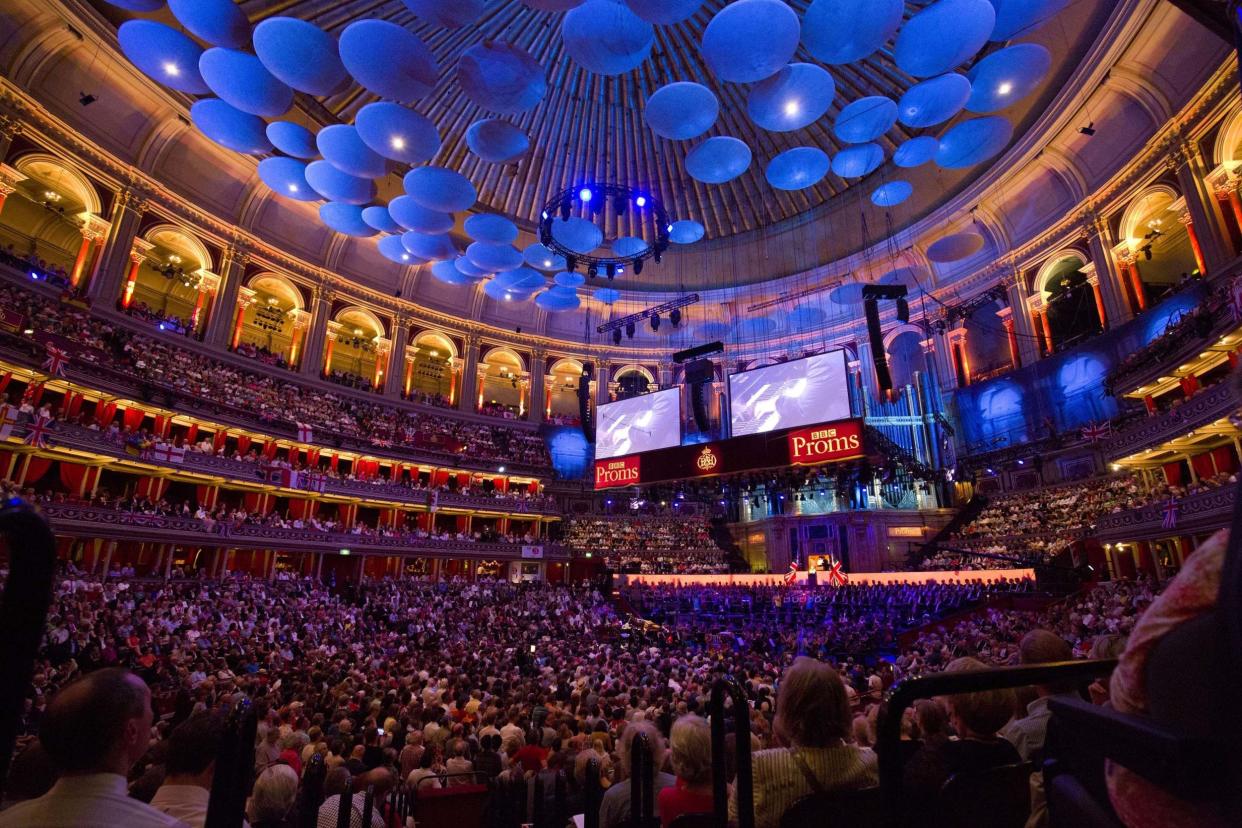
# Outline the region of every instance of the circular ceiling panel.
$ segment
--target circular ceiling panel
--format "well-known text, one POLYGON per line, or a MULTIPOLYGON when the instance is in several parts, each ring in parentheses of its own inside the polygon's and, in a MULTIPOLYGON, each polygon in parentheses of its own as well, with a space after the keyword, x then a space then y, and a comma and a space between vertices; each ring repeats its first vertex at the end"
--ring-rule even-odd
POLYGON ((244 13, 233 0, 169 0, 169 8, 178 21, 192 34, 214 45, 237 49, 244 48, 250 40, 250 25, 244 13))
POLYGON ((395 222, 405 229, 422 233, 437 234, 450 232, 454 225, 454 219, 451 214, 424 207, 407 194, 393 199, 388 206, 388 211, 395 222))
POLYGON ((322 128, 315 139, 321 156, 341 171, 359 178, 380 178, 388 172, 387 160, 367 146, 354 126, 342 124, 335 124, 322 128))
POLYGON ((1069 5, 1069 0, 990 0, 996 11, 996 23, 991 39, 995 41, 1005 41, 1029 35, 1069 5))
POLYGON ((698 10, 702 4, 702 0, 625 0, 626 4, 636 15, 649 22, 659 25, 666 25, 681 22, 693 16, 698 10))
POLYGON ((856 282, 848 282, 837 287, 829 293, 829 300, 835 304, 843 306, 848 306, 860 303, 862 302, 862 294, 863 284, 856 282))
POLYGON ((913 186, 908 182, 899 180, 887 183, 875 189, 871 196, 871 201, 876 205, 882 207, 894 207, 904 202, 913 194, 913 186))
POLYGON ((613 288, 598 288, 593 292, 593 297, 602 303, 611 305, 620 299, 620 292, 613 288))
POLYGON ((399 264, 409 264, 421 261, 412 256, 405 248, 400 236, 393 235, 380 238, 376 246, 381 254, 386 258, 399 264))
POLYGON ((934 159, 939 149, 939 142, 937 138, 925 135, 910 139, 901 144, 894 152, 893 159, 896 166, 904 168, 912 168, 920 166, 934 159))
POLYGON ((272 151, 272 146, 266 136, 263 119, 243 112, 216 97, 196 101, 191 108, 191 118, 196 127, 209 138, 224 147, 239 152, 251 154, 260 154, 272 151))
POLYGON ((207 85, 223 100, 243 112, 264 117, 279 117, 291 107, 293 96, 292 89, 274 77, 254 55, 226 48, 212 48, 203 53, 199 62, 199 69, 207 85))
POLYGON ((179 91, 198 95, 207 94, 211 91, 199 72, 198 63, 204 50, 182 33, 161 23, 149 20, 136 19, 123 22, 117 32, 120 47, 128 59, 145 74, 157 82, 179 91))
POLYGON ((884 159, 884 153, 879 145, 872 143, 849 146, 844 149, 833 159, 832 170, 835 174, 843 178, 858 178, 868 175, 880 166, 884 159))
POLYGON ((358 83, 377 96, 408 104, 424 97, 434 89, 440 71, 434 55, 418 37, 401 26, 384 20, 367 19, 352 23, 340 34, 339 53, 345 67, 358 83))
POLYGON ((548 248, 541 243, 537 242, 524 249, 523 258, 529 266, 546 271, 563 270, 566 266, 565 258, 548 248))
POLYGON ((428 23, 451 29, 463 27, 475 22, 483 13, 485 4, 484 0, 402 0, 405 6, 428 23))
POLYGON ((681 220, 673 223, 669 229, 669 239, 672 243, 681 244, 692 244, 702 239, 705 234, 705 229, 701 223, 690 220, 681 220))
POLYGON ((734 327, 741 339, 758 339, 770 336, 775 332, 778 326, 775 320, 768 316, 759 316, 738 320, 734 327))
POLYGON ((973 86, 973 91, 965 105, 967 110, 977 113, 992 113, 1005 108, 1022 99, 1035 90, 1047 75, 1052 63, 1051 53, 1043 46, 1033 43, 1020 43, 996 51, 981 60, 972 67, 968 75, 973 86))
POLYGON ((471 262, 465 255, 461 255, 455 261, 456 268, 463 274, 473 280, 477 280, 483 278, 493 275, 494 271, 480 267, 471 262))
POLYGON ((360 205, 368 204, 373 200, 376 192, 374 181, 349 175, 341 171, 326 160, 316 160, 307 165, 306 177, 312 188, 328 200, 360 205))
POLYGON ((903 0, 813 0, 804 15, 802 27, 802 42, 814 57, 828 64, 844 64, 860 60, 870 55, 886 43, 896 31, 902 20, 904 5, 903 0))
POLYGON ((343 87, 350 78, 338 55, 338 46, 335 38, 309 22, 290 17, 271 17, 256 25, 253 36, 255 52, 265 67, 278 79, 294 89, 316 96, 326 96, 343 87))
POLYGON ((1009 143, 1013 135, 1013 125, 1003 116, 989 116, 957 123, 941 137, 935 163, 946 169, 962 169, 981 163, 999 154, 1009 143))
POLYGON ((456 286, 471 284, 472 280, 456 268, 454 260, 445 259, 433 263, 430 270, 434 278, 443 283, 456 286))
POLYGON ((563 271, 558 273, 552 278, 556 285, 571 289, 576 288, 584 284, 585 278, 581 273, 563 271))
POLYGON ((708 184, 723 184, 737 177, 747 170, 752 160, 752 153, 747 144, 736 138, 725 136, 715 136, 696 146, 685 158, 685 170, 695 180, 708 184))
POLYGON ((309 129, 293 122, 285 121, 276 121, 268 124, 266 128, 266 136, 277 149, 286 154, 297 158, 312 159, 318 156, 318 150, 315 144, 315 136, 309 129))
POLYGON ((366 224, 378 231, 388 233, 403 233, 403 228, 394 220, 386 207, 381 205, 366 206, 362 211, 361 216, 366 224))
POLYGON ((442 167, 428 166, 414 169, 405 175, 403 182, 406 192, 417 202, 426 208, 445 212, 457 212, 469 209, 477 201, 477 194, 471 182, 459 173, 442 167))
POLYGON ((938 263, 949 263, 965 259, 973 255, 983 248, 984 240, 982 236, 973 232, 964 232, 943 237, 939 239, 927 248, 926 254, 929 260, 938 263))
POLYGON ((769 77, 790 62, 797 48, 801 34, 798 16, 783 0, 737 0, 718 11, 703 32, 700 52, 711 70, 720 80, 741 83, 754 83, 769 77))
POLYGON ((820 149, 812 147, 798 147, 783 152, 770 161, 766 170, 766 179, 775 188, 789 191, 802 189, 815 185, 828 173, 831 167, 829 156, 820 149))
POLYGON ((992 33, 995 23, 995 11, 988 0, 936 0, 909 19, 897 37, 894 54, 898 67, 914 77, 928 77, 948 72, 971 58, 985 45, 992 33))
POLYGON ((835 119, 834 134, 843 141, 856 144, 869 142, 877 139, 894 126, 898 116, 897 104, 885 96, 869 96, 854 101, 842 108, 835 119))
POLYGON ((554 220, 552 224, 552 236, 558 242, 573 251, 580 254, 587 254, 599 247, 603 241, 603 233, 600 228, 590 221, 577 217, 571 217, 568 221, 554 220))
POLYGON ((530 139, 520 128, 499 119, 485 119, 476 122, 470 126, 466 133, 466 142, 471 151, 484 162, 506 164, 519 160, 530 150, 530 139))
POLYGON ((156 11, 164 5, 164 0, 106 0, 111 5, 131 11, 144 12, 156 11))
POLYGON ((693 82, 679 82, 668 84, 660 88, 647 99, 644 111, 644 117, 649 127, 659 136, 673 140, 687 140, 703 134, 715 123, 719 113, 719 103, 714 93, 706 87, 693 82))
POLYGON ((508 302, 512 301, 519 302, 525 301, 532 297, 530 293, 518 293, 506 288, 494 279, 487 281, 483 286, 483 290, 486 295, 495 300, 508 302))
POLYGON ((959 112, 971 96, 971 82, 961 74, 950 73, 924 81, 913 86, 902 96, 898 104, 898 116, 901 123, 914 128, 926 128, 946 122, 959 112))
POLYGON ((539 294, 535 299, 535 304, 545 311, 553 313, 567 312, 577 309, 581 303, 574 289, 561 286, 555 286, 539 294))
POLYGON ((631 237, 621 237, 612 243, 612 251, 615 256, 619 258, 630 258, 647 249, 648 243, 641 238, 631 237))
POLYGON ((259 162, 257 169, 260 179, 277 194, 287 198, 302 201, 316 201, 321 197, 311 188, 305 177, 306 163, 287 157, 277 156, 264 159, 259 162))
POLYGON ((457 81, 467 98, 481 108, 502 114, 515 114, 531 109, 543 99, 547 92, 546 71, 531 55, 519 47, 500 41, 485 41, 468 48, 459 58, 457 66, 457 81))
POLYGON ((827 314, 821 307, 806 305, 800 305, 791 310, 785 317, 786 328, 791 331, 801 332, 822 325, 827 319, 827 314))
POLYGON ((547 278, 533 269, 523 267, 513 269, 501 272, 496 275, 495 281, 507 290, 522 293, 529 293, 547 287, 547 278))
POLYGON ((365 221, 363 215, 363 207, 335 202, 330 202, 320 206, 319 215, 322 222, 330 228, 342 234, 357 237, 368 237, 376 235, 378 231, 365 221))
POLYGON ((748 96, 747 111, 752 121, 767 130, 781 132, 801 129, 816 121, 826 113, 835 96, 835 84, 830 74, 822 68, 813 64, 795 63, 786 66, 754 87, 748 96))
POLYGON ((361 141, 374 152, 386 158, 405 164, 421 164, 431 159, 439 151, 441 144, 439 132, 430 120, 406 107, 392 102, 379 101, 368 104, 358 111, 355 121, 355 128, 361 141))
POLYGON ((458 251, 449 234, 422 234, 411 231, 400 236, 403 245, 408 252, 417 257, 427 261, 435 261, 453 258, 458 255, 458 251))
POLYGON ((654 32, 651 24, 637 15, 619 0, 587 0, 583 4, 569 11, 562 20, 561 35, 564 48, 576 63, 592 73, 608 76, 618 75, 637 68, 649 56, 654 40, 654 32))
POLYGON ((468 246, 465 256, 474 265, 491 273, 511 270, 521 267, 524 260, 521 252, 509 244, 495 244, 484 242, 475 242, 468 246))
POLYGON ((494 214, 478 214, 468 217, 465 221, 463 227, 467 235, 476 241, 506 245, 510 245, 518 238, 518 228, 508 219, 502 216, 494 214))

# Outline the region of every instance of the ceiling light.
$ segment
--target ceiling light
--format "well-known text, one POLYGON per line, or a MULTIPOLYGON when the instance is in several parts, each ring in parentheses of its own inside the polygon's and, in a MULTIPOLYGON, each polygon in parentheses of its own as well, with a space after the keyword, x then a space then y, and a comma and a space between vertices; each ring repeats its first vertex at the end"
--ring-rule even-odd
POLYGON ((177 64, 171 61, 165 61, 163 64, 163 68, 166 74, 173 77, 179 76, 181 72, 177 64))
POLYGON ((505 301, 510 301, 512 297, 510 293, 506 293, 504 299, 505 297, 505 301))
POLYGON ((393 136, 391 139, 391 147, 395 150, 404 150, 406 143, 404 138, 400 136, 393 136))
POLYGON ((784 104, 784 112, 786 116, 795 116, 799 114, 800 110, 800 103, 795 99, 791 99, 784 104))
POLYGON ((297 183, 291 183, 287 185, 290 192, 298 192, 299 189, 297 183))
POLYGON ((647 200, 645 196, 639 195, 635 200, 635 205, 640 208, 645 207, 647 203, 647 200))
POLYGON ((551 259, 545 259, 545 267, 551 268, 553 265, 553 260, 551 259))
POLYGON ((586 203, 590 202, 593 196, 593 191, 589 188, 582 188, 579 193, 579 197, 582 202, 586 203))
POLYGON ((401 257, 403 261, 409 261, 410 257, 408 253, 402 253, 401 257))
POLYGON ((1007 81, 1002 83, 997 87, 998 94, 1003 96, 1008 95, 1013 91, 1013 84, 1007 81))

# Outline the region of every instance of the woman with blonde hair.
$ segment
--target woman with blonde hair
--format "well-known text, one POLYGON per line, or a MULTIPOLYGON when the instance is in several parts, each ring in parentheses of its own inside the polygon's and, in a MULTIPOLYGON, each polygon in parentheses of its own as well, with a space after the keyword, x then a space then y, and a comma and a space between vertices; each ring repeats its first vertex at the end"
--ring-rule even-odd
MULTIPOLYGON (((877 758, 873 751, 850 744, 852 719, 844 683, 838 673, 826 663, 800 656, 786 671, 780 683, 773 730, 779 747, 755 753, 752 758, 755 828, 776 828, 783 813, 801 798, 813 794, 870 787, 878 784, 877 758)), ((737 818, 736 789, 730 800, 730 822, 737 818)))
POLYGON ((691 714, 678 718, 671 727, 669 757, 671 766, 676 779, 674 786, 660 790, 657 801, 657 808, 663 828, 669 828, 674 819, 684 814, 710 813, 713 809, 711 732, 707 722, 699 716, 691 714))

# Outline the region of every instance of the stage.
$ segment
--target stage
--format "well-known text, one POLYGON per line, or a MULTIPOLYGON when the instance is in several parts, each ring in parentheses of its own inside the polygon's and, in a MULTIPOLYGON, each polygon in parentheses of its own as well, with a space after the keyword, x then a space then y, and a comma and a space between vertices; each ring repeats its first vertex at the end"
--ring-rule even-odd
MULTIPOLYGON (((916 583, 914 584, 979 582, 986 583, 1016 579, 1035 579, 1034 569, 1020 569, 987 570, 952 572, 946 571, 916 572, 877 572, 849 573, 849 584, 871 584, 916 583)), ((738 586, 775 586, 784 585, 786 576, 781 574, 759 574, 709 575, 617 575, 617 586, 678 584, 684 586, 733 585, 738 586)), ((827 572, 818 572, 816 586, 830 589, 827 579, 827 572)), ((806 586, 808 572, 802 571, 797 574, 797 585, 806 586)))

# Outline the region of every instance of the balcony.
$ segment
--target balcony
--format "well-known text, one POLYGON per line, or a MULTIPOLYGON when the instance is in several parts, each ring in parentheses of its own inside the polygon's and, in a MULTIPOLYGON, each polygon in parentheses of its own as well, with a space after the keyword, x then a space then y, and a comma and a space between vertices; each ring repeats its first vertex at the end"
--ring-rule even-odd
POLYGON ((1187 401, 1162 414, 1142 419, 1133 425, 1122 430, 1104 444, 1104 456, 1110 460, 1115 460, 1184 435, 1190 431, 1206 426, 1233 413, 1242 403, 1232 381, 1226 380, 1192 397, 1187 401))
POLYGON ((344 548, 354 555, 427 555, 436 557, 461 558, 568 560, 570 551, 565 547, 553 544, 491 543, 421 538, 412 535, 382 536, 367 534, 335 533, 244 524, 237 526, 202 521, 192 518, 159 516, 98 507, 63 504, 47 504, 40 507, 57 535, 65 536, 169 543, 170 539, 181 545, 230 548, 276 549, 281 551, 338 552, 344 548))
POLYGON ((1178 511, 1176 527, 1170 530, 1164 527, 1164 510, 1168 501, 1158 501, 1139 508, 1105 515, 1097 520, 1094 535, 1101 543, 1111 543, 1153 539, 1173 536, 1209 533, 1229 526, 1233 513, 1236 485, 1230 485, 1186 497, 1177 501, 1178 511))

